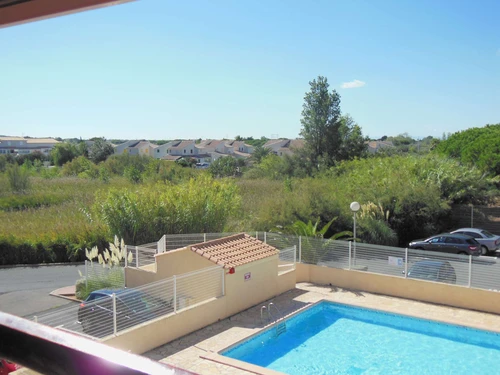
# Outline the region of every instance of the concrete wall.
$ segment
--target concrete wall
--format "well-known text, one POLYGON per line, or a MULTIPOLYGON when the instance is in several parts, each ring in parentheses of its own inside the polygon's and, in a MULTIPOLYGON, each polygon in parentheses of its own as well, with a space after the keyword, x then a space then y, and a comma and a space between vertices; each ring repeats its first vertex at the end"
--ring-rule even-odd
POLYGON ((209 267, 214 266, 214 263, 187 248, 184 248, 159 254, 155 256, 156 262, 156 272, 149 272, 145 269, 126 268, 125 271, 127 287, 135 287, 169 278, 175 275, 179 275, 209 267))
MULTIPOLYGON (((106 340, 106 344, 140 354, 213 323, 245 310, 250 307, 263 302, 295 287, 296 274, 293 270, 278 276, 278 255, 235 268, 235 273, 231 274, 225 269, 225 296, 208 300, 197 305, 192 305, 181 311, 132 328, 106 340)), ((162 269, 162 278, 170 277, 174 271, 178 274, 189 272, 201 268, 206 268, 206 259, 190 251, 189 252, 177 250, 157 256, 158 270, 162 269), (191 258, 192 254, 196 258, 191 258)), ((157 274, 140 270, 129 269, 127 273, 127 285, 142 285, 143 281, 159 280, 160 270, 157 274)), ((209 266, 213 266, 213 262, 209 262, 209 266)))
POLYGON ((297 280, 306 281, 319 284, 331 284, 339 287, 416 300, 480 311, 500 314, 500 293, 496 292, 453 285, 390 276, 358 271, 353 271, 309 265, 298 264, 297 280))
POLYGON ((176 314, 172 314, 140 325, 124 331, 103 341, 107 345, 137 354, 141 354, 164 344, 178 338, 202 328, 224 318, 226 302, 225 297, 221 297, 184 310, 176 314))
POLYGON ((281 290, 289 290, 295 288, 295 277, 291 275, 287 277, 278 277, 278 255, 267 258, 244 265, 236 268, 235 274, 226 274, 227 316, 235 314, 275 296, 281 293, 281 290), (249 279, 244 279, 247 274, 251 275, 249 279))

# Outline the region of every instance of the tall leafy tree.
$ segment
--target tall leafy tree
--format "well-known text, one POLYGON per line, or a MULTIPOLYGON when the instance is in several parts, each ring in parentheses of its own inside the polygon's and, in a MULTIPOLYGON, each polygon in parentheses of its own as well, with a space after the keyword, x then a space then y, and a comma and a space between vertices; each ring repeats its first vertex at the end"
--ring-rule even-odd
POLYGON ((63 142, 62 143, 56 144, 54 148, 52 149, 50 154, 53 161, 56 166, 61 166, 68 162, 73 160, 74 158, 78 156, 78 151, 74 143, 63 142))
POLYGON ((305 94, 301 121, 302 127, 301 134, 304 138, 306 142, 306 147, 309 152, 309 156, 314 166, 323 160, 330 164, 332 163, 333 151, 339 146, 340 142, 338 135, 340 124, 341 111, 340 108, 340 96, 335 90, 329 91, 329 85, 326 77, 318 76, 318 78, 309 82, 310 90, 305 94))
POLYGON ((352 118, 349 114, 341 116, 340 123, 337 137, 339 136, 340 144, 336 150, 334 148, 332 151, 336 161, 345 160, 351 160, 357 157, 365 156, 367 150, 367 146, 366 142, 368 138, 363 136, 361 128, 352 118))
POLYGON ((301 134, 307 143, 305 149, 312 165, 317 167, 324 166, 329 167, 343 160, 349 160, 366 155, 366 144, 367 138, 362 135, 361 127, 348 115, 341 116, 340 101, 340 96, 335 90, 329 91, 329 85, 326 77, 319 76, 318 78, 310 82, 310 91, 305 94, 301 121, 302 127, 301 134))
POLYGON ((108 156, 114 154, 114 150, 113 146, 102 138, 96 138, 90 148, 89 153, 89 157, 94 163, 98 163, 106 160, 108 156))
POLYGON ((239 166, 237 160, 231 157, 228 156, 219 158, 210 164, 209 171, 213 177, 229 177, 237 175, 239 171, 239 166))

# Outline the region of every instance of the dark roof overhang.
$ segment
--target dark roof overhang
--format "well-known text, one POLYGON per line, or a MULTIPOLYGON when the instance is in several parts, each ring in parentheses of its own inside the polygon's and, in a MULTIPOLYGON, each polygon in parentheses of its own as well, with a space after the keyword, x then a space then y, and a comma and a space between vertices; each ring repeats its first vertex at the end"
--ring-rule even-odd
POLYGON ((92 9, 125 3, 133 0, 0 0, 0 28, 54 17, 92 9))

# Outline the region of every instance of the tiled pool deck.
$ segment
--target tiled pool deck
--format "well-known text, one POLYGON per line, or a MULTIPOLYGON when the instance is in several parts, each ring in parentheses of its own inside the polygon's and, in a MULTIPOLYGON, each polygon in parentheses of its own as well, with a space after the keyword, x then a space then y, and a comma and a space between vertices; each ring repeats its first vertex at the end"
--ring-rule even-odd
POLYGON ((258 332, 268 323, 266 319, 261 322, 261 307, 271 302, 278 307, 283 315, 289 315, 304 307, 321 300, 325 300, 371 308, 433 320, 500 332, 500 316, 491 314, 437 305, 398 298, 356 291, 352 291, 331 286, 317 285, 306 283, 298 283, 295 289, 219 322, 145 353, 144 356, 180 367, 202 375, 238 375, 260 373, 249 368, 245 370, 217 362, 217 352, 246 338, 258 332))

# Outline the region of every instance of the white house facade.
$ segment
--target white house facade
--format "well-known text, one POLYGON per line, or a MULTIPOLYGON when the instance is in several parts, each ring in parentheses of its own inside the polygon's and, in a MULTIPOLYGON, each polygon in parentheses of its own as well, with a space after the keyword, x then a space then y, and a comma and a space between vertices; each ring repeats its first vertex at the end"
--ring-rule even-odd
POLYGON ((15 137, 0 137, 0 154, 11 154, 15 155, 22 154, 29 154, 35 152, 41 152, 47 156, 54 146, 60 142, 52 138, 37 138, 15 137))

